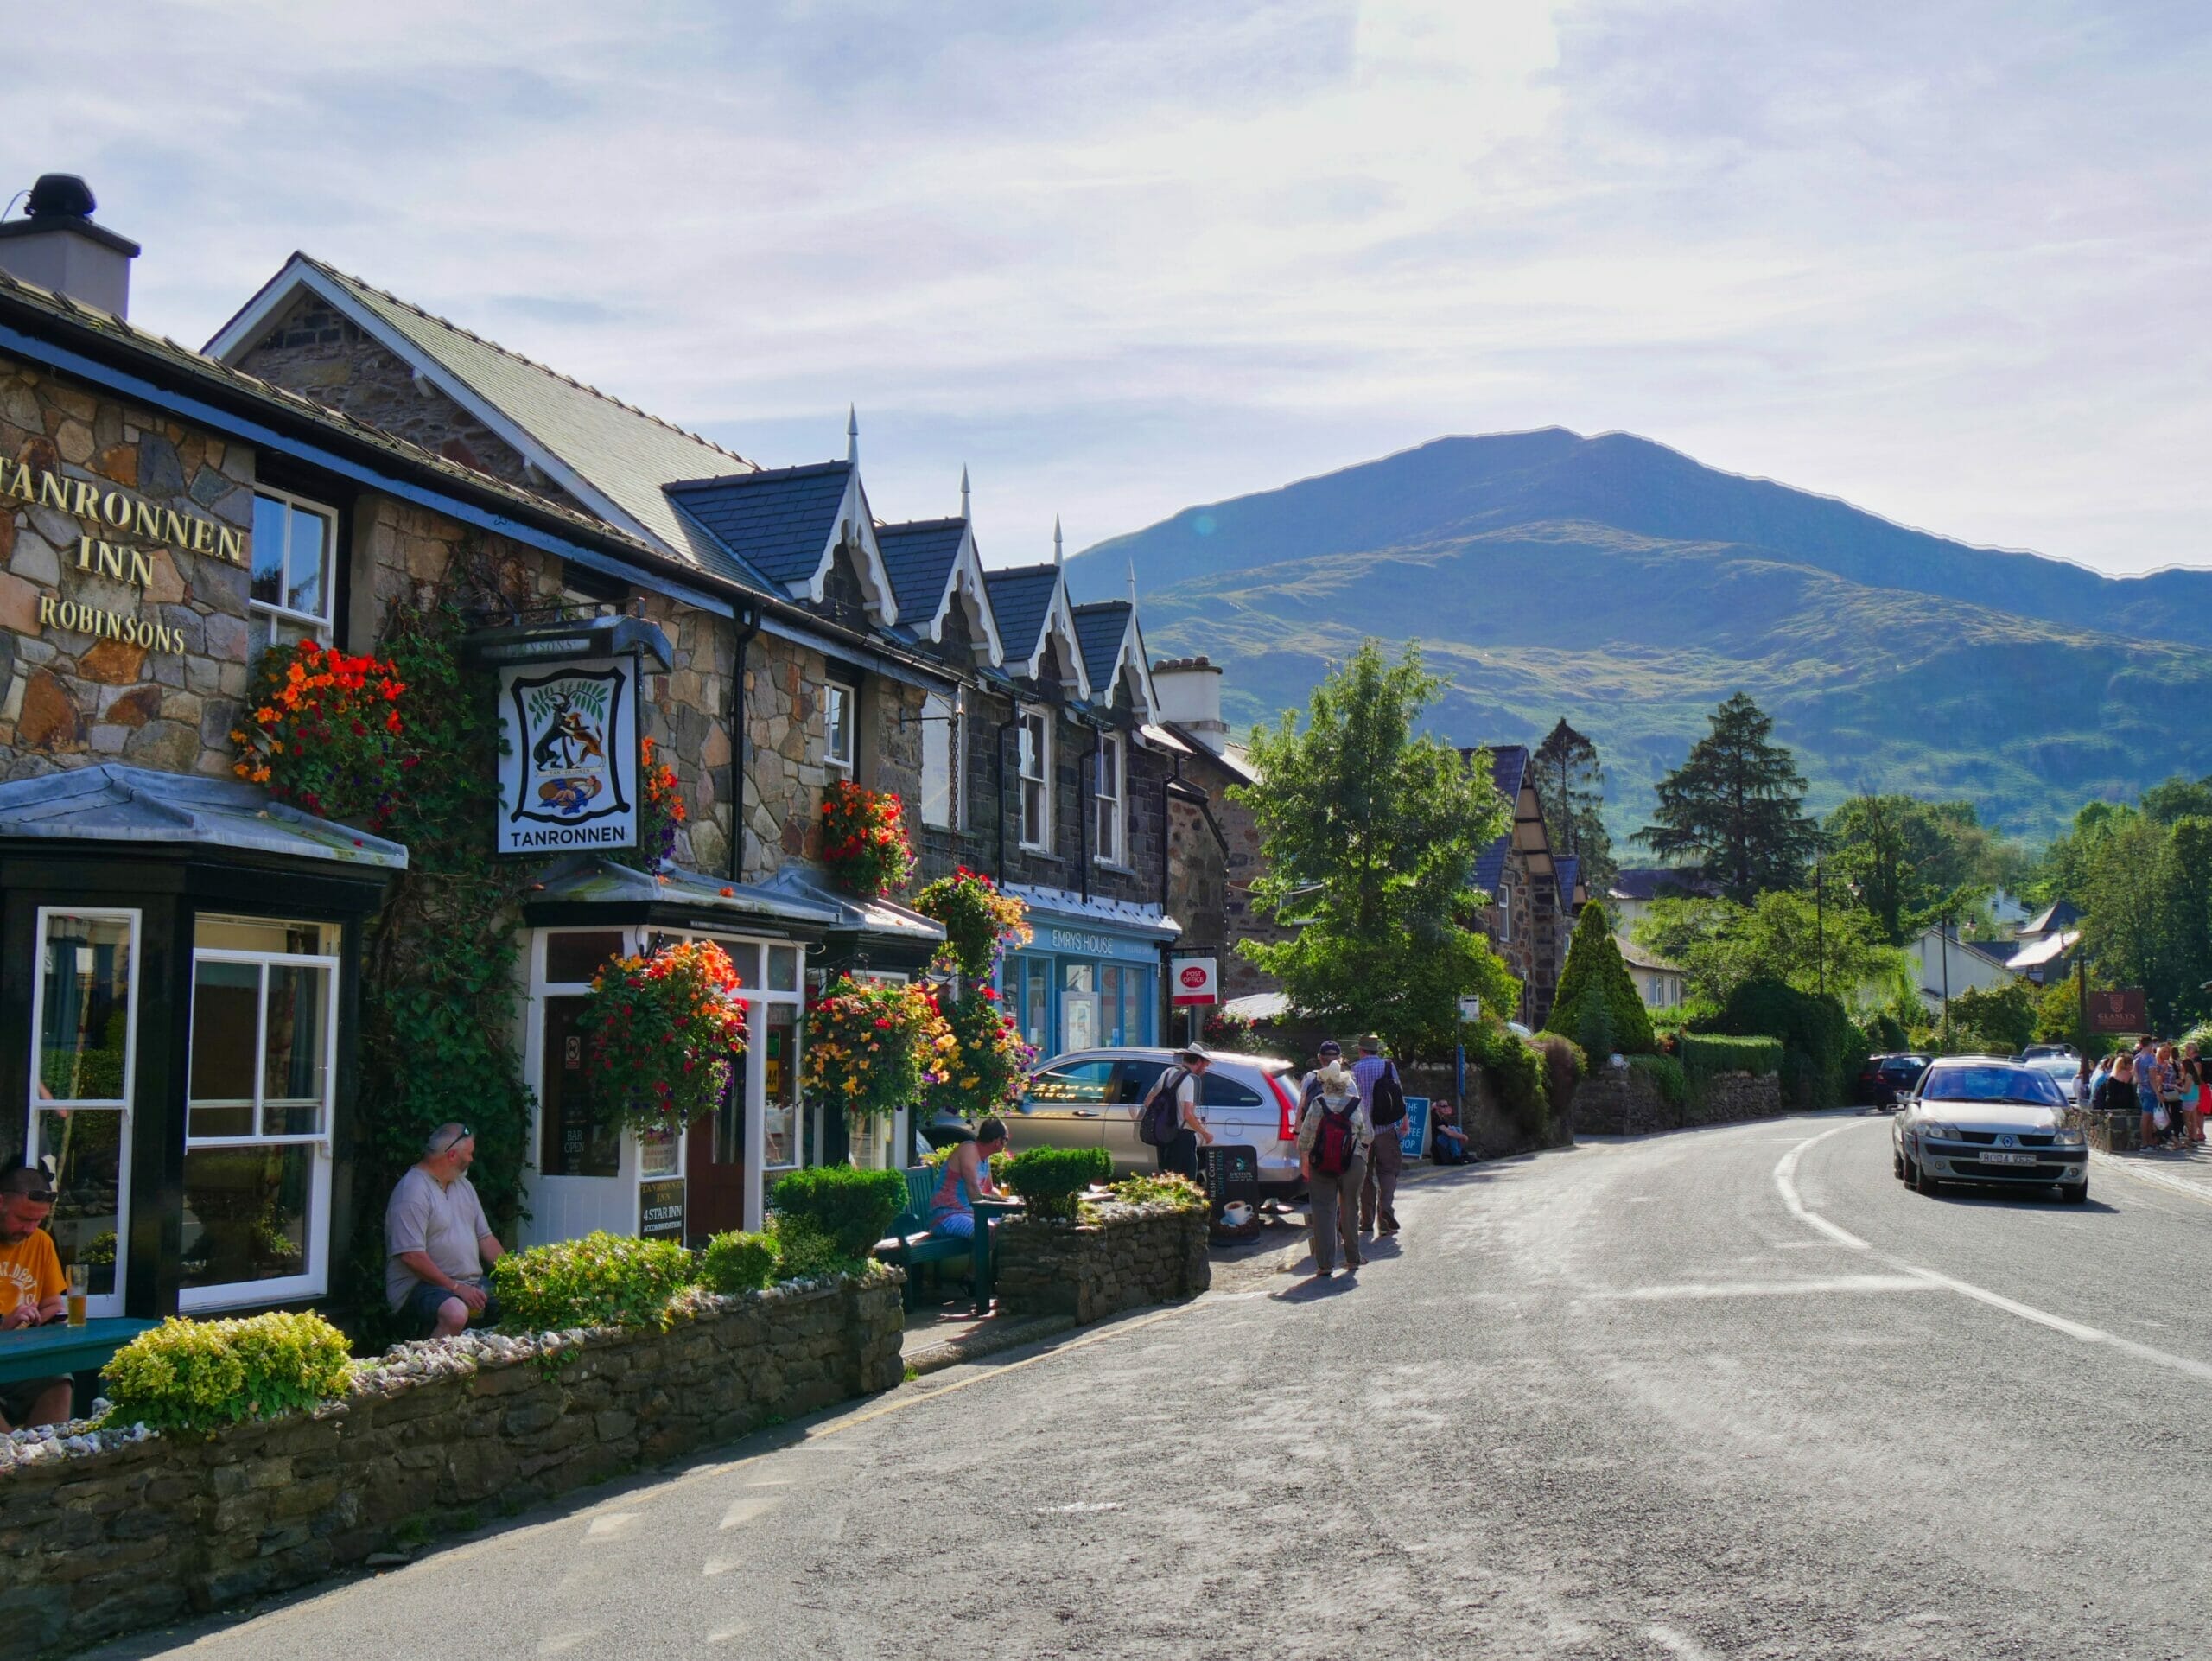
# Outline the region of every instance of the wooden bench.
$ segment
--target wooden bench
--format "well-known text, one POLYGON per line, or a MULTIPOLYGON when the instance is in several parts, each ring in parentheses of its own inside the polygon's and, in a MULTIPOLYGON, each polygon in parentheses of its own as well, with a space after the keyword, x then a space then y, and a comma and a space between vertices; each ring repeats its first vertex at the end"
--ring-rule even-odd
POLYGON ((943 1174, 942 1167, 920 1166, 905 1169, 908 1200, 890 1225, 887 1235, 874 1246, 873 1255, 886 1262, 897 1263, 909 1271, 903 1298, 908 1308, 915 1307, 918 1296, 916 1270, 924 1264, 974 1258, 977 1243, 931 1232, 930 1217, 932 1199, 943 1174))

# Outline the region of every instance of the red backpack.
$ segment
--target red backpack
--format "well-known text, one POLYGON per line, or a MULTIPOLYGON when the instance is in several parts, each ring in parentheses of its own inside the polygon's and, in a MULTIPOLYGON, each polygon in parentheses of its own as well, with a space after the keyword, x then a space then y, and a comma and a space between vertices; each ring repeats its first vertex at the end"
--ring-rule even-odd
POLYGON ((1356 1100, 1340 1111, 1321 1104, 1321 1118, 1311 1158, 1314 1170, 1323 1174, 1332 1176, 1344 1174, 1356 1158, 1357 1143, 1354 1117, 1359 1108, 1356 1100))

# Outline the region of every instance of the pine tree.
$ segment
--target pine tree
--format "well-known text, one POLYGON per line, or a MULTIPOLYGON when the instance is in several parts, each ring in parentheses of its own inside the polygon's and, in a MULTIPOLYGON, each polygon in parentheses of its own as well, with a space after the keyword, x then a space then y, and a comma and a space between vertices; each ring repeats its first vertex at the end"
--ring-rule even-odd
POLYGON ((1656 1039, 1646 1007, 1612 935, 1604 907, 1594 901, 1584 907, 1571 937, 1568 953, 1544 1029, 1571 1038, 1590 1051, 1592 1066, 1601 1063, 1602 1053, 1643 1053, 1656 1050, 1656 1039))
POLYGON ((1763 891, 1795 887, 1816 843, 1817 827, 1802 811, 1807 786, 1789 750, 1771 741, 1773 721, 1740 690, 1719 705, 1709 720, 1711 731, 1692 748, 1683 765, 1660 782, 1655 819, 1635 836, 1662 859, 1695 858, 1700 869, 1735 901, 1747 902, 1763 891))
POLYGON ((1539 791, 1554 853, 1580 860, 1581 880, 1590 893, 1601 894, 1609 888, 1617 869, 1603 818, 1605 778, 1595 744, 1561 718, 1534 754, 1539 767, 1539 791))

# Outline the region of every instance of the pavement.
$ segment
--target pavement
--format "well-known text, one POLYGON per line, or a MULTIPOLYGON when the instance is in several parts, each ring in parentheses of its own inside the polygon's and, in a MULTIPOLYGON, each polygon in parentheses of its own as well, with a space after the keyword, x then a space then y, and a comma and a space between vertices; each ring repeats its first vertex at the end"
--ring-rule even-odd
POLYGON ((1914 1195, 1891 1177, 1885 1117, 1816 1114, 1581 1147, 1428 1175, 1401 1194, 1404 1228, 1357 1276, 1320 1282, 1272 1267, 1230 1276, 1211 1295, 965 1365, 757 1437, 687 1467, 604 1488, 427 1553, 416 1562, 228 1620, 110 1646, 102 1656, 701 1657, 1440 1658, 2195 1658, 2212 1655, 2212 1605, 2200 1591, 2212 1472, 2212 1295, 2205 1288, 2212 1200, 2152 1178, 2149 1161, 2099 1161, 2085 1206, 2012 1195, 1914 1195))

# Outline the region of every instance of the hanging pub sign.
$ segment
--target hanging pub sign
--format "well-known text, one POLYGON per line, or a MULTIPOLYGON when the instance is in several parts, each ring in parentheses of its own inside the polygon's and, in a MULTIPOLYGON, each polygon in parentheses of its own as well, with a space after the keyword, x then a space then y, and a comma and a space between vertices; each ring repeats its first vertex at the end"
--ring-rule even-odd
POLYGON ((500 800, 496 848, 499 853, 546 853, 569 850, 628 848, 637 845, 639 661, 632 656, 574 660, 540 667, 510 663, 500 665, 499 706, 503 745, 499 763, 500 800))

